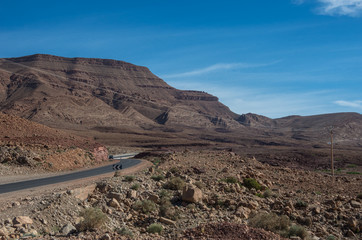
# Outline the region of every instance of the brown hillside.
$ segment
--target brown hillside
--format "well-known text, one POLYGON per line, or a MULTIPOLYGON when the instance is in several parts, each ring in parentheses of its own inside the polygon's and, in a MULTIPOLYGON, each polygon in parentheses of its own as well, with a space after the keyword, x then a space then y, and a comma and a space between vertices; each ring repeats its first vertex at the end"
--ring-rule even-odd
POLYGON ((106 149, 100 144, 92 140, 72 135, 63 131, 50 128, 43 125, 26 120, 21 118, 0 113, 0 162, 9 164, 22 165, 53 170, 73 169, 92 164, 98 163, 108 159, 108 154, 106 149))

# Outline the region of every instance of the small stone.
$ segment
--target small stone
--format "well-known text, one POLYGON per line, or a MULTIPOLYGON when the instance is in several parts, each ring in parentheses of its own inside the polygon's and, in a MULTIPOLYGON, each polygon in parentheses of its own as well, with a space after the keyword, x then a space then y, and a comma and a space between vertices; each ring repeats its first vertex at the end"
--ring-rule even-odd
POLYGON ((7 236, 9 234, 8 230, 4 227, 3 227, 1 228, 0 229, 0 236, 7 236))
POLYGON ((118 201, 114 198, 112 198, 112 200, 107 204, 111 207, 116 208, 120 208, 120 205, 118 201))
POLYGON ((150 194, 148 198, 150 200, 154 202, 154 203, 158 203, 159 201, 159 196, 154 194, 150 194))
POLYGON ((33 224, 33 220, 30 217, 26 216, 19 216, 13 219, 13 224, 18 224, 22 225, 27 224, 33 224))
POLYGON ((164 218, 165 217, 160 217, 159 221, 162 223, 169 225, 171 225, 175 226, 176 224, 176 222, 170 219, 164 218))
POLYGON ((361 208, 361 203, 358 202, 354 200, 353 199, 350 203, 353 208, 361 208))
POLYGON ((137 197, 137 191, 135 190, 129 190, 127 193, 127 197, 129 198, 136 199, 137 197))
POLYGON ((64 225, 60 232, 61 234, 66 235, 66 236, 75 232, 76 232, 76 228, 70 223, 69 223, 65 225, 64 225))
POLYGON ((111 240, 111 238, 107 232, 106 234, 101 237, 100 240, 111 240))

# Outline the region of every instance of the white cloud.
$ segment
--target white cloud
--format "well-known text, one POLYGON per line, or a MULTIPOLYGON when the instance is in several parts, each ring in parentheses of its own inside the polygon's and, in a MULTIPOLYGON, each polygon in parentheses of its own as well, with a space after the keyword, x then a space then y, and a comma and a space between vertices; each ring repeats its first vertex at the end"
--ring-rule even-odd
MULTIPOLYGON (((320 6, 316 9, 318 13, 319 14, 323 15, 338 16, 343 16, 358 17, 362 15, 362 0, 316 0, 314 1, 318 2, 320 6)), ((304 3, 307 1, 305 0, 292 0, 292 3, 299 5, 304 3)))
POLYGON ((220 63, 216 64, 203 68, 181 73, 171 74, 162 75, 161 78, 172 78, 187 77, 201 75, 206 74, 212 72, 223 70, 237 69, 241 69, 254 68, 267 66, 276 64, 277 63, 281 61, 276 61, 271 63, 259 64, 239 63, 220 63))
POLYGON ((318 9, 320 14, 327 15, 345 15, 353 17, 356 17, 361 16, 362 12, 362 0, 317 0, 323 5, 318 9))
POLYGON ((358 108, 362 109, 362 101, 350 101, 338 100, 340 101, 335 101, 334 103, 341 106, 346 107, 358 108))

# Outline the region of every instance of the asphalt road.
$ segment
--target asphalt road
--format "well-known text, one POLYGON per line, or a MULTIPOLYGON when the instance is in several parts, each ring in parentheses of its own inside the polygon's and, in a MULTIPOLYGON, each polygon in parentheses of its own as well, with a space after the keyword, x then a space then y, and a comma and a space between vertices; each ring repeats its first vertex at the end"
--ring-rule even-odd
MULTIPOLYGON (((32 188, 46 185, 59 183, 93 176, 109 173, 114 171, 116 171, 112 169, 113 164, 101 167, 83 171, 79 171, 72 173, 61 175, 56 176, 37 179, 6 184, 0 185, 0 194, 5 193, 22 190, 32 188)), ((141 160, 135 159, 120 159, 120 162, 116 164, 122 164, 122 169, 132 167, 141 163, 141 160)))

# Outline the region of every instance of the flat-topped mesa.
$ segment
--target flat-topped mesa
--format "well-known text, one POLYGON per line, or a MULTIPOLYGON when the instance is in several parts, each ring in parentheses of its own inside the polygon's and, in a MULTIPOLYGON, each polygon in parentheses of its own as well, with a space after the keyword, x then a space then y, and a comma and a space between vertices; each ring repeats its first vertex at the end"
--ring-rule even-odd
POLYGON ((184 91, 176 89, 151 72, 148 68, 117 60, 92 58, 70 58, 41 54, 36 54, 17 58, 0 59, 0 111, 24 117, 47 125, 66 129, 121 126, 133 128, 139 127, 148 129, 165 125, 171 125, 207 128, 223 125, 230 127, 241 127, 235 120, 238 116, 219 102, 217 97, 201 91, 184 91), (129 108, 133 111, 123 111, 129 108))
POLYGON ((202 91, 193 91, 191 90, 187 91, 178 92, 175 97, 176 99, 185 100, 193 100, 210 101, 217 101, 219 100, 217 97, 202 91))
POLYGON ((6 60, 12 61, 17 63, 26 62, 59 62, 75 64, 86 65, 100 65, 116 67, 135 68, 140 69, 149 70, 147 67, 139 66, 126 62, 118 60, 109 59, 91 58, 87 58, 77 57, 73 58, 63 57, 46 54, 33 54, 35 55, 31 55, 15 58, 6 58, 6 60))

